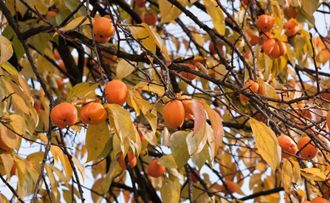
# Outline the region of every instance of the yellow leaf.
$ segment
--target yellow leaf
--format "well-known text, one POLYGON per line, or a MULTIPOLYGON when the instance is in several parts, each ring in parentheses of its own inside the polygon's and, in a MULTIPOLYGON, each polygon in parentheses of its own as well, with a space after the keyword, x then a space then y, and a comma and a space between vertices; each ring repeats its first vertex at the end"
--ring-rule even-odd
POLYGON ((81 164, 79 160, 72 156, 72 160, 75 166, 78 170, 80 173, 82 177, 83 182, 85 179, 85 169, 83 165, 81 164))
POLYGON ((326 175, 318 168, 303 168, 305 169, 301 169, 301 175, 305 177, 307 179, 311 181, 325 181, 326 179, 326 175))
POLYGON ((224 35, 225 33, 225 18, 223 13, 221 9, 218 5, 216 0, 204 0, 204 4, 206 9, 208 13, 211 17, 213 24, 216 30, 220 35, 224 35))
POLYGON ((54 157, 54 159, 60 160, 66 175, 65 181, 69 181, 71 179, 72 175, 72 168, 69 160, 68 159, 68 158, 58 146, 56 146, 52 145, 50 149, 51 152, 54 157))
POLYGON ((116 74, 117 78, 122 79, 126 77, 132 73, 135 69, 135 67, 130 63, 123 59, 119 61, 116 69, 116 74))
POLYGON ((98 83, 92 84, 92 85, 86 82, 84 82, 76 85, 72 88, 67 97, 67 101, 70 102, 83 99, 84 100, 90 99, 94 99, 96 95, 95 93, 95 89, 97 88, 99 84, 98 83))
POLYGON ((224 134, 224 131, 222 123, 222 119, 219 114, 208 105, 205 101, 206 100, 201 100, 202 103, 208 115, 209 119, 211 122, 211 126, 213 130, 214 143, 211 143, 209 139, 209 145, 214 144, 214 148, 213 157, 216 155, 220 146, 221 145, 224 134))
POLYGON ((15 132, 16 133, 20 135, 23 135, 25 131, 25 123, 24 118, 19 115, 15 114, 13 114, 9 116, 11 121, 10 120, 10 125, 15 132))
POLYGON ((89 125, 87 130, 86 139, 86 146, 88 154, 87 162, 95 160, 100 156, 105 148, 107 143, 110 138, 110 133, 108 127, 108 125, 104 122, 101 123, 97 125, 89 125))
POLYGON ((76 29, 78 26, 85 25, 89 24, 89 21, 87 17, 85 16, 80 16, 72 20, 67 24, 63 27, 58 30, 65 32, 76 29))
POLYGON ((53 172, 52 168, 48 165, 50 164, 45 164, 46 174, 47 172, 47 177, 49 178, 50 184, 53 190, 56 190, 58 185, 54 175, 53 172))
POLYGON ((283 160, 282 173, 281 171, 282 181, 283 187, 286 193, 290 193, 290 189, 292 184, 293 174, 293 168, 289 160, 285 159, 283 160))
POLYGON ((280 163, 281 157, 281 149, 278 143, 275 133, 267 126, 263 123, 256 120, 252 118, 250 118, 249 122, 251 126, 254 135, 255 141, 255 146, 257 149, 258 154, 262 155, 261 156, 274 171, 278 168, 280 163))
MULTIPOLYGON (((136 154, 139 154, 141 149, 141 141, 138 133, 131 119, 130 114, 129 112, 120 106, 116 104, 109 104, 105 106, 110 112, 110 119, 111 123, 114 127, 122 143, 128 141, 128 143, 132 148, 136 150, 136 154)), ((121 151, 125 151, 123 148, 121 151)))
POLYGON ((18 74, 18 73, 14 66, 13 66, 8 62, 3 62, 1 65, 1 67, 9 73, 9 74, 14 75, 18 74))
MULTIPOLYGON (((12 149, 16 149, 18 146, 18 138, 16 134, 15 134, 11 131, 5 126, 1 124, 0 125, 0 139, 2 143, 2 148, 4 148, 8 150, 12 149)), ((8 127, 10 127, 9 125, 8 127)))
POLYGON ((181 187, 179 182, 176 178, 173 180, 169 178, 166 178, 164 181, 164 182, 161 189, 160 190, 162 199, 164 203, 175 203, 180 201, 180 189, 181 187))
POLYGON ((1 154, 0 157, 6 173, 7 177, 10 177, 10 174, 12 167, 14 163, 14 159, 13 159, 12 155, 8 154, 1 154))
POLYGON ((1 64, 9 60, 13 54, 13 50, 11 42, 5 37, 1 35, 0 36, 0 64, 1 64))
POLYGON ((160 96, 164 95, 165 90, 164 86, 155 84, 148 83, 143 81, 139 82, 135 87, 137 89, 142 89, 142 90, 155 93, 160 96))
POLYGON ((170 136, 170 145, 173 157, 174 157, 176 164, 178 167, 179 168, 183 167, 187 162, 189 159, 190 158, 186 141, 186 136, 187 138, 188 132, 186 131, 177 131, 170 136))
POLYGON ((204 109, 203 106, 199 103, 193 100, 192 105, 192 109, 195 120, 194 123, 194 133, 187 136, 187 142, 189 154, 191 155, 200 153, 203 149, 207 141, 208 137, 207 133, 214 133, 209 131, 210 127, 206 122, 206 114, 204 109))
POLYGON ((162 156, 159 160, 159 163, 165 167, 168 168, 177 168, 177 165, 173 156, 171 155, 166 155, 162 156))
POLYGON ((174 20, 181 14, 181 10, 180 10, 174 5, 167 0, 159 0, 158 2, 159 6, 161 19, 161 23, 169 23, 174 20))

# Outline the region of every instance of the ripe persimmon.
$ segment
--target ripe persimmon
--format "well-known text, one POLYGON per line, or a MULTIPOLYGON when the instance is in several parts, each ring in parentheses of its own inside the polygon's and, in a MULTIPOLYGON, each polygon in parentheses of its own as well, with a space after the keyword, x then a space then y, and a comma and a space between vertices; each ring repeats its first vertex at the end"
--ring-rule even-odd
POLYGON ((66 68, 64 63, 63 60, 59 60, 58 62, 58 66, 63 70, 66 71, 66 68))
POLYGON ((53 55, 56 60, 60 60, 61 58, 61 57, 57 49, 54 49, 53 54, 53 55))
MULTIPOLYGON (((180 75, 189 80, 192 80, 196 78, 196 75, 192 73, 186 72, 185 73, 184 71, 180 73, 180 75)), ((185 66, 196 71, 198 70, 197 66, 193 64, 182 64, 185 66)))
MULTIPOLYGON (((130 168, 134 168, 136 166, 137 162, 137 160, 135 156, 131 150, 129 150, 127 154, 128 161, 130 168)), ((119 164, 122 169, 122 170, 126 170, 126 166, 125 157, 124 157, 122 152, 121 152, 117 160, 118 160, 119 164)))
POLYGON ((148 12, 150 13, 145 13, 143 17, 143 23, 144 21, 147 25, 154 26, 157 24, 157 15, 153 12, 148 12))
POLYGON ((176 128, 181 127, 184 121, 185 115, 185 111, 183 103, 179 100, 172 100, 165 104, 163 108, 163 116, 165 124, 167 127, 175 129, 176 128))
POLYGON ((314 199, 309 202, 311 203, 328 203, 328 200, 325 199, 321 197, 318 197, 314 198, 314 199))
POLYGON ((136 7, 140 7, 141 8, 145 7, 146 1, 147 0, 134 0, 134 3, 136 7))
POLYGON ((256 26, 259 27, 257 28, 263 32, 267 32, 271 30, 275 22, 274 18, 268 15, 264 14, 264 15, 259 16, 256 22, 256 26))
POLYGON ((116 79, 107 83, 105 86, 104 93, 105 91, 105 97, 108 103, 122 105, 125 103, 128 92, 128 89, 126 84, 120 80, 116 80, 116 79))
POLYGON ((289 18, 296 18, 296 17, 298 13, 297 8, 295 7, 290 6, 284 10, 284 14, 289 18))
POLYGON ((295 19, 291 18, 284 26, 285 30, 285 34, 290 37, 296 35, 298 33, 299 29, 298 23, 295 19))
POLYGON ((246 31, 249 41, 249 42, 252 46, 258 44, 260 40, 259 33, 257 30, 253 30, 249 28, 246 31))
MULTIPOLYGON (((252 80, 248 80, 244 85, 243 88, 246 89, 247 89, 255 93, 258 93, 259 88, 259 84, 256 82, 252 80)), ((240 101, 244 104, 246 104, 248 102, 249 98, 242 94, 240 94, 240 101)))
POLYGON ((287 52, 287 48, 284 42, 280 41, 278 43, 280 51, 280 56, 285 56, 287 52))
POLYGON ((86 124, 98 124, 105 121, 107 114, 106 110, 105 109, 101 103, 94 102, 90 102, 82 107, 80 111, 80 115, 82 122, 84 122, 86 124))
POLYGON ((62 102, 64 103, 61 103, 52 108, 50 116, 51 118, 52 123, 56 126, 60 128, 62 128, 73 125, 78 121, 78 113, 76 107, 70 103, 66 102, 62 102))
POLYGON ((57 14, 57 12, 53 10, 50 10, 47 12, 47 16, 50 17, 55 17, 57 14))
POLYGON ((114 34, 115 30, 111 19, 104 17, 95 17, 93 25, 93 31, 95 39, 95 41, 101 43, 105 43, 109 41, 114 34))
MULTIPOLYGON (((213 41, 211 41, 209 45, 209 49, 210 53, 214 55, 217 54, 217 50, 215 48, 213 41)), ((223 42, 217 41, 217 47, 220 52, 222 51, 223 44, 221 43, 223 42)))
POLYGON ((300 151, 300 155, 303 159, 310 160, 314 158, 317 154, 318 151, 316 147, 313 143, 309 137, 305 136, 300 139, 297 144, 298 148, 300 151))
POLYGON ((298 148, 296 144, 289 136, 285 135, 280 135, 277 139, 282 150, 282 156, 283 158, 287 158, 291 156, 291 154, 296 154, 298 150, 298 148))
POLYGON ((274 39, 268 39, 263 43, 262 48, 265 54, 273 58, 278 58, 278 57, 286 55, 287 50, 284 42, 280 42, 274 39))
POLYGON ((58 89, 60 89, 60 90, 64 88, 65 85, 63 79, 61 78, 55 78, 55 81, 57 85, 58 89))
POLYGON ((191 119, 193 118, 192 103, 193 102, 191 98, 191 97, 184 95, 183 95, 179 97, 179 101, 180 99, 184 107, 185 113, 185 118, 187 119, 191 119))
POLYGON ((155 158, 154 160, 150 161, 150 162, 147 168, 147 173, 151 176, 155 178, 162 177, 160 176, 164 175, 166 170, 165 167, 160 164, 159 163, 155 158))

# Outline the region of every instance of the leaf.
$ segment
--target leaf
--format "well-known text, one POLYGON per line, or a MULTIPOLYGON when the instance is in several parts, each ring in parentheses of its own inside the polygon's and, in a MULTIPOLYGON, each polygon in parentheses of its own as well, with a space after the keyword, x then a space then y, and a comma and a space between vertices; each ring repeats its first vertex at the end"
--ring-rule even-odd
POLYGON ((162 199, 164 203, 175 203, 179 202, 180 198, 180 184, 178 180, 179 179, 170 180, 172 179, 166 178, 162 187, 160 190, 162 199))
POLYGON ((257 149, 258 154, 262 155, 261 156, 274 171, 279 167, 281 158, 281 149, 278 143, 275 133, 268 127, 263 123, 256 120, 252 118, 250 118, 249 122, 251 126, 254 135, 255 141, 255 146, 257 149))
POLYGON ((188 161, 190 157, 189 154, 187 145, 186 140, 188 133, 187 131, 177 131, 170 136, 170 147, 177 166, 179 168, 183 167, 188 161))
POLYGON ((89 125, 87 130, 86 139, 86 146, 88 154, 87 162, 95 160, 101 155, 107 143, 110 138, 110 133, 108 127, 108 125, 104 122, 101 123, 97 125, 89 125))
POLYGON ((158 94, 156 95, 160 96, 164 95, 165 91, 165 90, 164 86, 155 84, 149 83, 142 81, 138 83, 135 87, 136 89, 140 89, 148 92, 152 92, 158 94))
POLYGON ((19 74, 18 73, 14 66, 13 66, 8 62, 3 62, 2 64, 1 62, 1 67, 10 74, 13 75, 19 74))
POLYGON ((169 23, 174 20, 181 14, 181 10, 179 9, 174 5, 167 0, 160 0, 158 1, 160 13, 161 19, 160 23, 169 23))
POLYGON ((60 160, 66 175, 66 177, 65 181, 69 181, 71 179, 72 175, 72 168, 69 160, 68 159, 68 158, 58 146, 56 146, 52 145, 50 149, 54 157, 54 159, 60 160))
POLYGON ((1 35, 0 36, 0 64, 1 64, 9 60, 13 54, 13 49, 10 41, 5 37, 1 35))
POLYGON ((67 97, 67 101, 70 102, 71 102, 82 99, 81 100, 93 99, 96 97, 95 90, 98 86, 99 85, 98 83, 92 84, 92 85, 86 82, 84 82, 76 85, 72 88, 67 97))
POLYGON ((320 170, 322 169, 316 168, 303 168, 305 169, 301 169, 301 175, 303 176, 307 179, 311 181, 325 181, 326 179, 326 175, 320 170))
MULTIPOLYGON (((202 103, 208 115, 209 119, 211 122, 211 126, 213 130, 214 142, 214 148, 213 157, 216 155, 222 142, 223 137, 224 135, 224 131, 222 123, 222 119, 219 114, 208 105, 205 101, 206 100, 200 100, 202 103)), ((207 140, 209 141, 209 145, 211 144, 211 140, 207 140)))
POLYGON ((286 193, 290 193, 290 189, 292 184, 293 174, 293 168, 289 160, 285 159, 284 158, 283 162, 281 174, 282 178, 282 182, 284 190, 286 193))
POLYGON ((202 151, 206 143, 208 138, 207 133, 210 133, 207 128, 206 117, 205 111, 202 105, 199 103, 193 100, 192 105, 192 109, 195 120, 194 123, 194 133, 188 135, 186 141, 187 141, 188 149, 190 155, 197 154, 202 151))
POLYGON ((89 24, 89 21, 87 17, 85 16, 80 16, 72 20, 67 24, 63 27, 58 30, 65 32, 76 29, 78 26, 85 25, 89 24))
POLYGON ((204 4, 208 14, 210 15, 214 26, 216 30, 220 35, 224 35, 225 33, 225 18, 223 13, 221 9, 215 0, 204 0, 204 4))
POLYGON ((8 178, 9 176, 10 178, 10 173, 12 169, 14 163, 14 159, 13 159, 12 155, 8 154, 1 154, 0 157, 5 170, 5 172, 8 178))
POLYGON ((163 56, 164 54, 165 59, 169 61, 170 60, 165 44, 159 35, 150 28, 147 24, 144 23, 136 25, 130 27, 131 32, 134 38, 140 41, 143 46, 152 53, 155 54, 156 52, 156 47, 158 47, 161 49, 163 56))
POLYGON ((162 156, 159 160, 159 163, 165 167, 168 168, 177 168, 177 165, 173 156, 171 155, 166 155, 162 156))
POLYGON ((85 169, 83 165, 82 165, 78 159, 72 156, 72 160, 75 166, 78 170, 80 173, 82 177, 83 182, 84 181, 86 176, 85 173, 85 169))
POLYGON ((18 148, 18 137, 11 131, 5 126, 1 124, 0 125, 0 139, 3 151, 4 150, 9 150, 18 148))
POLYGON ((126 77, 132 73, 135 69, 136 68, 125 60, 123 59, 119 61, 116 69, 116 74, 117 78, 122 79, 126 77))

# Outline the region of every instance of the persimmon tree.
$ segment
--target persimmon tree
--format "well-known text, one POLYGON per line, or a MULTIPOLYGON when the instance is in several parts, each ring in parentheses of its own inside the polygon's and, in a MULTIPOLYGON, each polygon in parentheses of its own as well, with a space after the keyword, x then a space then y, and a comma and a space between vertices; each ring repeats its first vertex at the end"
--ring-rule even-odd
POLYGON ((147 0, 69 0, 0 0, 0 51, 0 144, 1 202, 92 202, 242 202, 249 199, 258 202, 328 202, 330 195, 330 72, 330 37, 327 33, 330 5, 328 0, 147 0))

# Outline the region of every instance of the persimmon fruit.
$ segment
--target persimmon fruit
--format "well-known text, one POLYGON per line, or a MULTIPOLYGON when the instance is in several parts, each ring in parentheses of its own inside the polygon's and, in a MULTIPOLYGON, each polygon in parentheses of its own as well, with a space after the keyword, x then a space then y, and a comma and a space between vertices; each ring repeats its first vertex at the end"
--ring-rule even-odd
POLYGON ((105 91, 105 97, 108 103, 113 104, 123 105, 125 103, 127 96, 128 92, 128 88, 126 84, 120 80, 115 79, 107 83, 105 86, 104 93, 105 91))
POLYGON ((314 198, 314 199, 309 202, 311 203, 329 203, 329 201, 321 197, 318 197, 314 198))
POLYGON ((53 10, 50 10, 47 12, 47 16, 50 17, 55 17, 57 14, 57 12, 53 10))
MULTIPOLYGON (((244 89, 247 89, 255 93, 258 93, 259 88, 259 84, 256 82, 252 80, 248 80, 243 86, 244 89)), ((240 94, 240 101, 245 104, 246 103, 249 101, 249 98, 242 94, 240 94)))
POLYGON ((267 32, 271 30, 275 22, 274 18, 268 15, 264 14, 264 15, 259 16, 256 22, 256 26, 259 27, 257 28, 263 32, 267 32))
POLYGON ((290 37, 296 35, 298 33, 299 29, 298 23, 295 19, 291 18, 284 26, 285 32, 286 35, 290 37))
POLYGON ((309 137, 305 136, 300 139, 297 144, 298 148, 300 151, 300 155, 303 159, 310 160, 316 157, 318 151, 316 147, 313 143, 314 142, 310 142, 311 139, 309 137))
POLYGON ((282 150, 282 157, 287 158, 291 156, 290 154, 296 154, 298 150, 298 148, 296 144, 289 136, 285 135, 280 135, 277 139, 282 150))
MULTIPOLYGON (((210 53, 215 55, 216 53, 217 55, 217 51, 214 45, 213 41, 211 41, 209 45, 209 49, 210 53)), ((223 43, 219 41, 215 42, 217 43, 217 47, 220 52, 222 51, 223 44, 221 44, 223 43)))
POLYGON ((259 43, 260 39, 259 34, 257 30, 253 30, 249 28, 249 29, 246 30, 247 35, 249 40, 249 43, 253 46, 259 43))
POLYGON ((149 13, 145 13, 143 17, 143 23, 144 21, 147 25, 154 26, 157 24, 157 15, 155 13, 151 12, 149 13))
MULTIPOLYGON (((183 71, 183 72, 180 73, 181 76, 189 80, 192 80, 196 78, 196 75, 195 74, 183 71)), ((197 66, 193 64, 182 64, 185 66, 196 71, 198 70, 197 66)))
POLYGON ((95 17, 94 20, 93 27, 93 31, 94 37, 96 42, 101 43, 105 43, 107 42, 113 37, 115 30, 111 19, 104 17, 95 17))
POLYGON ((286 46, 284 42, 280 42, 274 39, 269 39, 263 42, 262 49, 266 55, 270 56, 272 58, 277 58, 285 55, 287 51, 286 46))
POLYGON ((61 78, 55 78, 55 81, 57 85, 58 89, 61 89, 59 90, 64 89, 65 85, 63 79, 61 78))
POLYGON ((134 1, 135 5, 136 6, 140 8, 141 8, 145 7, 146 1, 147 0, 136 0, 134 1))
POLYGON ((155 158, 154 160, 150 161, 150 162, 147 168, 147 173, 151 176, 155 178, 162 177, 160 176, 164 175, 166 170, 165 167, 160 164, 159 163, 155 158))
POLYGON ((53 54, 53 55, 56 60, 60 60, 61 58, 61 57, 57 49, 54 49, 53 54))
MULTIPOLYGON (((134 168, 136 166, 137 162, 137 160, 135 156, 131 150, 129 150, 127 154, 128 161, 130 168, 134 168)), ((120 167, 123 169, 121 170, 126 170, 127 166, 126 168, 125 156, 124 158, 123 153, 120 153, 119 158, 118 156, 118 160, 120 167)))
POLYGON ((90 102, 82 107, 80 111, 80 115, 82 122, 84 122, 86 124, 98 124, 105 121, 106 119, 107 113, 105 109, 101 103, 94 102, 90 102))
POLYGON ((51 116, 51 120, 54 125, 60 128, 64 128, 65 127, 74 125, 78 120, 78 113, 76 107, 70 103, 66 102, 62 102, 64 103, 61 103, 52 108, 50 118, 51 116))
POLYGON ((163 108, 163 116, 165 124, 167 127, 175 129, 182 126, 185 116, 185 111, 183 103, 179 100, 172 100, 165 104, 163 108))

